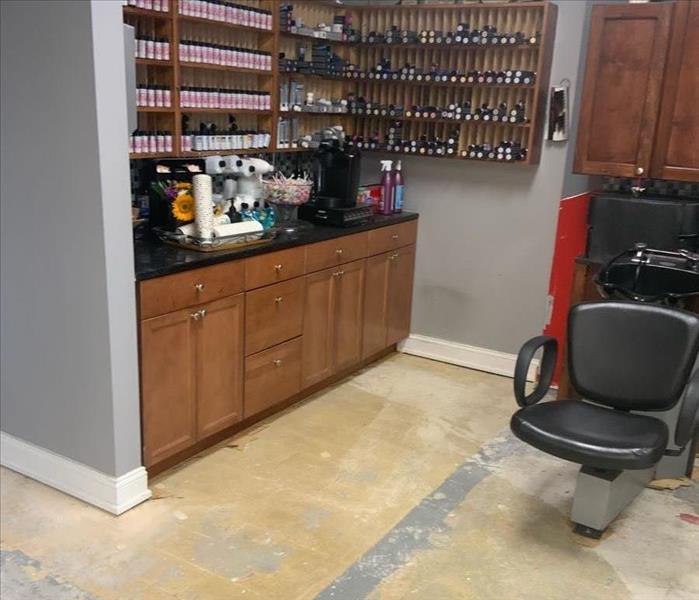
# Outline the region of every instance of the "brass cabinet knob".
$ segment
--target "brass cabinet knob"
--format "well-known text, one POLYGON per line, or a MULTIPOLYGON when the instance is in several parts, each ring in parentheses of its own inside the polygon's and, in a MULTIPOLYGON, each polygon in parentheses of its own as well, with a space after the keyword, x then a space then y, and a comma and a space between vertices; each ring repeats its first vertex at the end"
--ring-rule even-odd
POLYGON ((641 167, 637 167, 635 171, 636 173, 636 175, 643 175, 644 173, 644 169, 641 167))
POLYGON ((277 272, 281 272, 283 270, 283 266, 282 264, 278 264, 274 266, 274 268, 277 272))
POLYGON ((342 270, 339 271, 333 273, 334 278, 335 277, 340 277, 346 273, 342 270))
POLYGON ((275 298, 274 301, 276 304, 279 304, 283 302, 283 297, 281 296, 279 296, 275 298))
POLYGON ((343 249, 336 249, 335 251, 336 255, 340 256, 341 255, 343 254, 343 249))
POLYGON ((206 309, 202 309, 190 314, 190 316, 192 319, 197 321, 200 320, 204 317, 205 317, 207 313, 206 309))
POLYGON ((274 361, 273 359, 273 363, 276 367, 280 367, 282 364, 282 360, 280 359, 275 359, 274 361))
POLYGON ((393 240, 395 240, 399 239, 399 235, 397 234, 393 234, 392 237, 393 240))
POLYGON ((204 289, 205 285, 202 283, 196 283, 194 287, 198 292, 202 292, 204 289))
POLYGON ((394 254, 388 256, 388 259, 391 260, 395 260, 399 255, 398 253, 394 253, 394 254))

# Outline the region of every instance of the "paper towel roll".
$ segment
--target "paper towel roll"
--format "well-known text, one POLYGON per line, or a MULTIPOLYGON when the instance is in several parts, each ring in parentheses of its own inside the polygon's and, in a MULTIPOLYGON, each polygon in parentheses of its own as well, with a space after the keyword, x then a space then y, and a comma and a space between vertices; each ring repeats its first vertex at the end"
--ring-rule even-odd
POLYGON ((224 237, 234 235, 261 232, 263 231, 263 227, 258 221, 246 221, 242 222, 214 226, 214 229, 216 237, 224 237))
POLYGON ((214 206, 212 196, 212 177, 204 174, 198 174, 193 176, 193 193, 195 201, 195 221, 198 237, 205 239, 210 239, 213 237, 214 215, 214 206))

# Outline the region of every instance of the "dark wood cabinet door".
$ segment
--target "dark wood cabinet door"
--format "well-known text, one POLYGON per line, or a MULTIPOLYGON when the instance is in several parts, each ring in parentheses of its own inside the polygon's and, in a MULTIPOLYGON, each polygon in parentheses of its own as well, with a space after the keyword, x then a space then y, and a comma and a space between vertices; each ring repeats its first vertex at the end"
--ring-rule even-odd
POLYGON ((195 348, 195 334, 191 308, 141 321, 141 377, 142 399, 143 455, 144 465, 148 467, 192 445, 196 439, 195 348))
POLYGON ((333 343, 334 299, 334 273, 338 271, 340 267, 321 271, 305 277, 305 297, 302 346, 302 387, 306 388, 332 375, 333 371, 333 343))
POLYGON ((390 346, 406 338, 409 334, 410 330, 415 254, 415 245, 404 247, 389 255, 389 267, 387 313, 387 332, 386 345, 390 346))
POLYGON ((657 141, 654 153, 651 176, 657 178, 688 181, 699 181, 699 3, 695 0, 683 0, 676 5, 666 71, 658 128, 657 141))
POLYGON ((193 322, 196 338, 197 433, 200 440, 233 424, 242 418, 243 401, 244 307, 244 293, 209 303, 200 308, 204 316, 193 322))
POLYGON ((343 265, 337 270, 334 279, 335 290, 333 339, 334 359, 334 370, 341 370, 359 362, 362 356, 362 331, 365 261, 361 260, 343 265))
POLYGON ((598 5, 593 7, 576 151, 574 171, 581 173, 631 177, 641 175, 647 176, 650 170, 668 46, 673 3, 653 3, 649 4, 630 4, 598 5))
POLYGON ((366 358, 381 351, 387 347, 387 310, 389 279, 389 257, 396 252, 390 252, 367 258, 365 266, 365 276, 364 297, 362 358, 366 358))

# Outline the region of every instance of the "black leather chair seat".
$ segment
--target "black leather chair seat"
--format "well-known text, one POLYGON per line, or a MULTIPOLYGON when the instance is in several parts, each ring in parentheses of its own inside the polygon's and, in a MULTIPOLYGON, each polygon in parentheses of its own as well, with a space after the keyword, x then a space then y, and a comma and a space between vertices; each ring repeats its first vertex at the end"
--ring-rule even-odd
POLYGON ((511 428, 517 437, 540 450, 569 461, 603 469, 644 469, 655 465, 662 457, 668 441, 668 431, 665 423, 656 418, 621 412, 576 400, 565 400, 533 405, 521 409, 514 414, 511 420, 511 428))

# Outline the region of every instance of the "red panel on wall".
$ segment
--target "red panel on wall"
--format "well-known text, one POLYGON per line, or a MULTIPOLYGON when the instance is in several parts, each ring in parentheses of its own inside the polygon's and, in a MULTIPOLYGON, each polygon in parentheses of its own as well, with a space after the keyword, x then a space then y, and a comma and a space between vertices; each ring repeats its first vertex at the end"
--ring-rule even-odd
POLYGON ((570 303, 575 261, 578 256, 585 254, 587 239, 587 221, 590 193, 586 193, 563 199, 560 203, 554 253, 550 277, 549 292, 550 313, 548 322, 543 333, 557 338, 559 345, 558 363, 556 369, 553 382, 557 384, 562 366, 563 354, 562 350, 566 340, 566 329, 567 315, 570 303))

